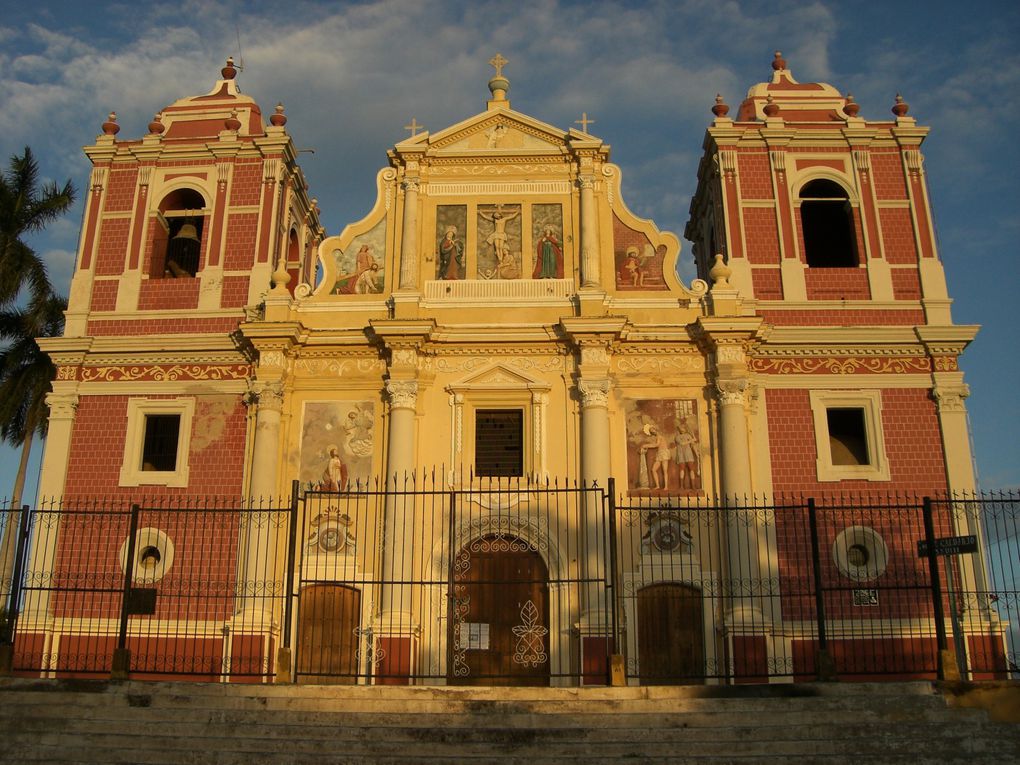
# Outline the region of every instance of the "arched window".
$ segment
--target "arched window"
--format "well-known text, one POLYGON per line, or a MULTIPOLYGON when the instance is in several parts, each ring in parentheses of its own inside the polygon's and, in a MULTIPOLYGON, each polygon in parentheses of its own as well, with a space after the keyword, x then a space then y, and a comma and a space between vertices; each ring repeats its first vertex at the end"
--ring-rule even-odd
POLYGON ((809 182, 802 188, 800 210, 807 266, 815 268, 834 267, 856 267, 859 263, 857 251, 853 212, 847 192, 838 184, 830 180, 818 179, 809 182))
POLYGON ((166 195, 159 205, 159 221, 161 225, 154 236, 152 277, 181 278, 194 277, 199 269, 204 221, 203 213, 205 202, 201 194, 195 190, 186 188, 173 191, 166 195))

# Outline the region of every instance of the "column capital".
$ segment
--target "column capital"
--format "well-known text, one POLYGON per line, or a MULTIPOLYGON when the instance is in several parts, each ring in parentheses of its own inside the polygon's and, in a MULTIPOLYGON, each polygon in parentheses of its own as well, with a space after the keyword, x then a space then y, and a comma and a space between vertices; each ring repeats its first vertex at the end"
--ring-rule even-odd
POLYGON ((77 393, 66 393, 50 392, 45 396, 45 401, 50 411, 50 420, 61 419, 74 419, 79 402, 79 397, 77 393))
POLYGON ((405 177, 401 182, 401 187, 405 192, 418 193, 420 190, 420 179, 416 177, 414 178, 405 177))
POLYGON ((580 379, 577 383, 577 387, 581 396, 582 408, 600 407, 604 408, 608 407, 608 396, 610 388, 610 383, 609 379, 580 379))
POLYGON ((415 410, 417 402, 418 386, 417 381, 409 380, 385 380, 385 388, 392 409, 408 409, 415 410))
POLYGON ((727 379, 716 379, 715 384, 718 400, 721 406, 734 405, 738 405, 742 406, 747 402, 748 384, 747 378, 729 378, 727 379))
POLYGON ((249 390, 243 401, 249 406, 257 406, 259 412, 263 410, 281 412, 283 408, 283 386, 282 381, 256 381, 249 381, 249 390))
POLYGON ((940 413, 953 412, 966 412, 964 400, 970 395, 969 385, 963 383, 958 384, 936 384, 931 392, 940 413))

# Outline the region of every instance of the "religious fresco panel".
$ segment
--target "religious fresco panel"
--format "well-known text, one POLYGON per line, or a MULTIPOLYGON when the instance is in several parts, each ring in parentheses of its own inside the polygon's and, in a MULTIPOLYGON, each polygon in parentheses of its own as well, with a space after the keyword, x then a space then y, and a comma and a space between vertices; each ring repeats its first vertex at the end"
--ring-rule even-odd
POLYGON ((343 251, 337 249, 332 252, 336 262, 337 275, 332 294, 377 294, 383 291, 385 279, 385 261, 386 219, 384 218, 368 232, 357 235, 343 251))
POLYGON ((350 402, 307 402, 304 407, 300 447, 299 480, 303 490, 338 491, 351 484, 367 484, 372 477, 372 456, 374 448, 375 409, 371 401, 350 402))
POLYGON ((436 280, 463 280, 466 274, 464 245, 467 225, 467 205, 439 205, 436 212, 436 280))
POLYGON ((614 240, 614 253, 617 289, 626 291, 667 290, 668 286, 663 277, 663 267, 666 245, 659 245, 656 249, 644 233, 630 228, 614 214, 613 218, 614 240))
POLYGON ((558 204, 534 204, 532 208, 532 240, 535 244, 535 263, 531 278, 563 278, 564 268, 562 206, 558 204))
POLYGON ((517 204, 478 205, 477 213, 478 251, 478 278, 483 279, 518 279, 522 277, 522 246, 521 205, 517 204))
POLYGON ((659 399, 655 400, 625 400, 624 405, 626 420, 628 487, 631 494, 663 495, 680 495, 701 492, 702 485, 701 445, 696 401, 692 399, 659 399))

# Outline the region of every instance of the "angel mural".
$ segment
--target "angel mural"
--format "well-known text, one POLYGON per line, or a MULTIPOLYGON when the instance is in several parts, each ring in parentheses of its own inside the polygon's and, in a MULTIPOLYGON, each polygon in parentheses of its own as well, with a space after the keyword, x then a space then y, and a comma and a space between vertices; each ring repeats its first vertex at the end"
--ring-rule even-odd
POLYGON ((616 287, 620 290, 664 290, 668 288, 663 277, 664 262, 667 249, 665 243, 654 246, 644 233, 630 228, 614 215, 614 238, 617 243, 614 255, 616 272, 616 287))
POLYGON ((373 403, 367 402, 309 402, 305 404, 301 435, 299 479, 304 490, 335 492, 345 490, 357 482, 366 483, 371 477, 375 416, 373 403))
POLYGON ((631 493, 666 494, 680 495, 700 492, 702 484, 696 402, 690 399, 629 401, 625 403, 628 459, 628 483, 631 493))

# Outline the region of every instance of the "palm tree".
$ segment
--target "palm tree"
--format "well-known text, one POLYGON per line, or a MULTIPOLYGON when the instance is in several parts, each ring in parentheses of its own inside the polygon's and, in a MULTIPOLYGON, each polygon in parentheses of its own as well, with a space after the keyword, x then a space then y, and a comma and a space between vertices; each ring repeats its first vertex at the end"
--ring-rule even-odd
POLYGON ((63 329, 63 312, 66 308, 66 300, 53 294, 44 262, 23 239, 25 235, 37 233, 71 207, 75 198, 75 190, 69 179, 61 189, 54 181, 40 184, 38 164, 27 146, 21 156, 13 155, 6 170, 0 173, 0 309, 0 385, 0 439, 22 448, 3 540, 0 544, 0 589, 9 585, 13 568, 19 512, 33 437, 37 434, 44 436, 47 424, 45 397, 55 373, 54 365, 35 343, 35 337, 59 335, 63 329), (12 308, 27 289, 27 308, 12 308))
POLYGON ((34 250, 23 241, 23 235, 39 232, 69 209, 75 200, 75 189, 69 179, 61 189, 53 180, 40 186, 38 165, 29 147, 25 147, 24 154, 10 156, 8 169, 0 174, 0 306, 6 306, 15 301, 23 288, 27 287, 37 301, 52 292, 44 263, 34 250))
POLYGON ((0 584, 11 582, 20 508, 32 443, 34 436, 45 437, 48 424, 46 397, 56 373, 55 365, 36 343, 36 338, 58 336, 62 333, 67 300, 52 293, 43 298, 35 300, 26 308, 0 311, 0 342, 6 343, 0 352, 0 438, 14 446, 21 446, 21 455, 12 495, 0 557, 0 584))

